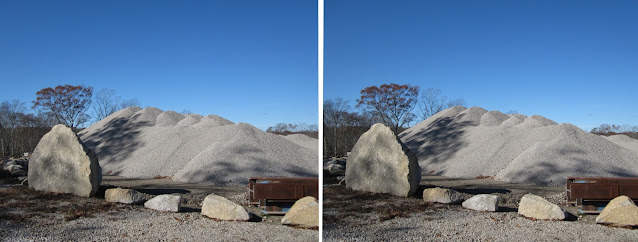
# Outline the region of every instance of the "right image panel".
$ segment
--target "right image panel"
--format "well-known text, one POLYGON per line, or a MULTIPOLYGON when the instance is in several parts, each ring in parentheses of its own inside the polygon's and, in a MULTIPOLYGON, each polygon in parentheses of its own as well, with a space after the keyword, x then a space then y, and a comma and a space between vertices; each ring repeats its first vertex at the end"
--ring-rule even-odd
POLYGON ((437 241, 638 240, 638 207, 633 203, 638 197, 638 115, 636 111, 638 83, 638 1, 413 1, 347 1, 325 0, 323 107, 323 241, 437 241))

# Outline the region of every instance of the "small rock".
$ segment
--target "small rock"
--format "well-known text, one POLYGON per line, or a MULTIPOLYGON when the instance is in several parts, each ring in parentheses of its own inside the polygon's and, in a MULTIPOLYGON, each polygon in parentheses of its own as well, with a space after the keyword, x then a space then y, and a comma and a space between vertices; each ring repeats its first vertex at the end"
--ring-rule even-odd
POLYGON ((211 195, 206 196, 203 202, 202 207, 201 214, 214 219, 224 220, 241 221, 247 221, 251 218, 245 208, 237 204, 236 204, 225 198, 214 194, 209 194, 211 195))
POLYGON ((436 187, 437 188, 428 188, 423 191, 423 200, 426 202, 432 202, 448 204, 454 204, 459 203, 463 201, 463 197, 462 193, 449 189, 440 188, 436 187))
POLYGON ((114 189, 107 189, 105 192, 105 199, 107 202, 111 202, 129 204, 140 204, 144 202, 145 198, 144 194, 132 189, 112 188, 114 189))
POLYGON ((97 157, 93 151, 89 149, 71 129, 63 125, 59 124, 52 128, 52 130, 43 136, 36 147, 29 161, 28 178, 29 187, 37 190, 64 193, 71 193, 80 196, 87 197, 95 195, 98 189, 102 179, 101 172, 97 157))
POLYGON ((339 164, 329 164, 327 168, 331 175, 344 175, 345 173, 345 167, 339 164))
POLYGON ((285 225, 292 225, 301 227, 306 228, 318 228, 319 222, 319 206, 317 201, 318 200, 311 196, 307 196, 296 201, 290 209, 281 220, 281 223, 285 225))
POLYGON ((177 195, 171 195, 165 194, 163 195, 159 195, 151 199, 144 203, 144 206, 147 208, 159 211, 175 212, 179 212, 181 208, 182 197, 177 195))
POLYGON ((605 224, 622 227, 627 226, 635 227, 638 226, 638 208, 635 204, 629 197, 625 196, 619 196, 610 201, 607 205, 598 216, 596 219, 596 223, 605 224))
POLYGON ((486 194, 480 194, 472 197, 463 202, 462 205, 465 208, 480 211, 491 211, 493 212, 498 210, 498 198, 500 198, 496 195, 486 194))
POLYGON ((545 220, 565 220, 565 214, 563 210, 557 205, 549 202, 545 199, 539 196, 531 194, 527 194, 522 197, 520 203, 519 201, 518 214, 519 214, 529 218, 545 220))
POLYGON ((27 171, 26 170, 23 166, 19 165, 11 165, 7 167, 9 172, 10 172, 12 176, 23 176, 27 175, 27 171))
POLYGON ((398 139, 391 129, 382 124, 375 124, 359 138, 347 160, 345 174, 347 187, 354 190, 382 193, 389 193, 397 196, 401 196, 405 197, 413 195, 416 190, 421 178, 421 169, 414 154, 398 139))

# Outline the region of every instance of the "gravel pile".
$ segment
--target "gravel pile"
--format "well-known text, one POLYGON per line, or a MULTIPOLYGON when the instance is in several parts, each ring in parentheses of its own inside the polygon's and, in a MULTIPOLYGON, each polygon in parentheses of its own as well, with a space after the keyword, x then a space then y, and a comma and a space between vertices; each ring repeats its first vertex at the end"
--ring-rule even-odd
POLYGON ((303 134, 289 134, 291 135, 281 136, 288 140, 304 147, 315 151, 316 153, 318 150, 318 139, 313 138, 303 134))
POLYGON ((190 183, 204 183, 222 185, 242 185, 247 183, 247 177, 256 176, 317 176, 317 151, 306 148, 277 135, 264 132, 247 123, 235 123, 215 115, 204 116, 198 115, 189 115, 185 117, 170 111, 164 112, 156 108, 144 108, 132 107, 118 111, 79 133, 85 144, 97 153, 101 167, 104 173, 136 178, 171 177, 175 180, 190 183))
POLYGON ((566 123, 560 124, 539 115, 526 116, 518 114, 508 115, 475 107, 468 109, 464 107, 453 107, 439 113, 403 132, 398 136, 416 154, 424 174, 430 174, 464 178, 472 178, 480 176, 493 177, 497 180, 520 183, 530 183, 544 185, 553 185, 564 184, 566 176, 638 176, 638 141, 621 137, 605 137, 588 133, 573 125, 566 123))

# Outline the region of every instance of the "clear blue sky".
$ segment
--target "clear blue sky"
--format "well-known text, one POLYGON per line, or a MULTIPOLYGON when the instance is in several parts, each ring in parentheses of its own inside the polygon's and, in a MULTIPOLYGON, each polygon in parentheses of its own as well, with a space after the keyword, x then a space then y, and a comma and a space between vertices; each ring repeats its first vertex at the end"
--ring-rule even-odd
POLYGON ((27 102, 29 108, 37 90, 62 84, 93 86, 96 90, 108 87, 124 98, 136 98, 144 106, 151 106, 166 110, 180 111, 187 109, 204 115, 216 114, 236 122, 246 122, 263 129, 280 122, 317 124, 318 83, 317 78, 317 2, 292 0, 254 1, 26 1, 9 0, 0 2, 0 101, 18 99, 27 102))
POLYGON ((469 105, 505 112, 512 110, 528 115, 539 114, 560 123, 572 123, 587 131, 603 123, 638 125, 638 1, 491 1, 349 1, 325 0, 325 15, 324 100, 339 97, 350 100, 352 105, 359 96, 359 91, 368 86, 386 83, 413 84, 424 88, 438 88, 448 97, 464 99, 469 105))

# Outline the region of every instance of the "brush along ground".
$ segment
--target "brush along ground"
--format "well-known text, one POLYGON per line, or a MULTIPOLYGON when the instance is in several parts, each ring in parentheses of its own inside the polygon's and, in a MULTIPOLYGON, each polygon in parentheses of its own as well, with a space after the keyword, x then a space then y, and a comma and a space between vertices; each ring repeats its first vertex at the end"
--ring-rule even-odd
MULTIPOLYGON (((263 216, 264 222, 227 222, 211 220, 200 214, 200 203, 207 194, 212 192, 236 201, 244 201, 246 188, 239 186, 218 186, 186 184, 163 179, 135 179, 113 176, 105 176, 98 197, 86 198, 63 194, 41 192, 29 189, 25 186, 4 184, 0 186, 0 238, 11 241, 40 240, 67 241, 80 239, 94 241, 110 240, 133 241, 157 240, 176 241, 216 240, 227 241, 245 240, 250 241, 270 240, 275 241, 317 241, 319 232, 315 230, 299 229, 288 227, 280 224, 281 216, 263 216), (183 211, 179 213, 166 213, 149 210, 140 205, 130 205, 105 202, 102 197, 105 190, 112 187, 127 187, 150 194, 179 194, 185 198, 182 205, 183 211)), ((259 209, 251 206, 248 210, 259 215, 259 209)), ((262 220, 258 216, 251 221, 262 220)))
POLYGON ((335 177, 325 177, 323 189, 323 241, 347 241, 351 240, 370 241, 542 241, 548 240, 569 241, 634 241, 638 240, 638 230, 633 230, 603 226, 595 223, 596 215, 570 216, 567 221, 535 221, 519 216, 516 209, 521 197, 527 193, 533 193, 546 198, 550 201, 558 204, 572 214, 576 214, 575 207, 565 207, 564 187, 514 184, 485 179, 461 179, 438 176, 424 176, 416 193, 422 194, 423 189, 433 187, 446 187, 465 193, 466 199, 477 194, 494 194, 499 196, 501 209, 497 212, 482 212, 465 209, 460 205, 428 203, 415 196, 404 198, 390 195, 355 191, 345 188, 344 184, 338 185, 335 177))

